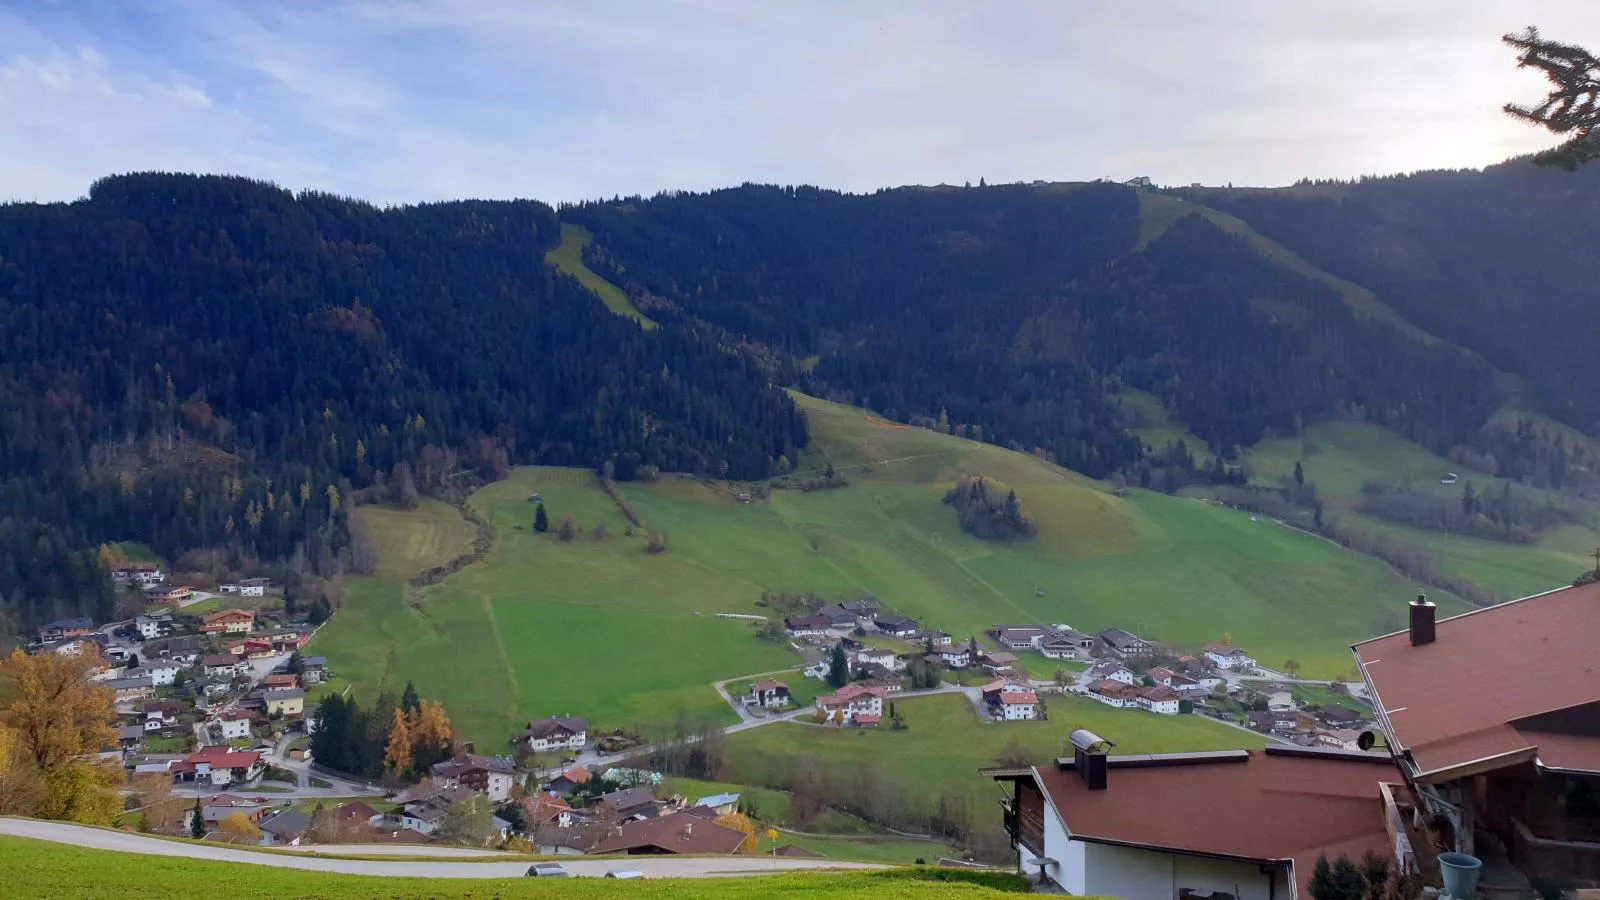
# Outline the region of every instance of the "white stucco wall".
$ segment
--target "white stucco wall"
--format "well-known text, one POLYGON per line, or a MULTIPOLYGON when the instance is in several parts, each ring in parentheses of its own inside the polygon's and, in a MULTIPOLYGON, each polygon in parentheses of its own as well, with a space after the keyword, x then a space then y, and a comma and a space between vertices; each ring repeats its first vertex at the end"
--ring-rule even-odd
MULTIPOLYGON (((1176 900, 1180 889, 1227 892, 1245 900, 1268 900, 1274 896, 1271 876, 1264 874, 1256 863, 1240 863, 1101 844, 1078 842, 1084 849, 1086 875, 1083 890, 1074 892, 1137 900, 1176 900)), ((1288 893, 1280 892, 1275 895, 1278 900, 1286 900, 1288 893)))

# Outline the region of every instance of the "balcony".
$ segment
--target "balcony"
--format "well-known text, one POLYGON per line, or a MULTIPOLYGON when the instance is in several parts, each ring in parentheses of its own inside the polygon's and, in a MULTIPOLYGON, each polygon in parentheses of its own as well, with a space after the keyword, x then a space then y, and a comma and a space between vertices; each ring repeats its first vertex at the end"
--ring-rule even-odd
POLYGON ((1031 852, 1036 856, 1042 857, 1045 853, 1044 824, 1042 816, 1031 811, 1019 809, 1014 801, 1006 800, 1001 803, 1004 813, 1004 821, 1005 827, 1014 844, 1031 852))

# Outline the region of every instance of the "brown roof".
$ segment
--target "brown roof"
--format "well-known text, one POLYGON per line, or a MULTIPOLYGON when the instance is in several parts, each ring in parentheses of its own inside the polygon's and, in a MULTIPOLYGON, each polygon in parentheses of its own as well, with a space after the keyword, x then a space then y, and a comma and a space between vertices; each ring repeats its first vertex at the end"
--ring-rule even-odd
POLYGON ((1177 693, 1169 687, 1162 685, 1157 685, 1140 690, 1140 696, 1147 700, 1156 702, 1167 701, 1178 699, 1177 693))
POLYGON ((1600 583, 1558 590, 1439 621, 1434 642, 1414 648, 1407 631, 1357 644, 1354 649, 1379 713, 1399 750, 1407 752, 1421 776, 1496 757, 1536 758, 1547 767, 1600 771, 1600 737, 1581 737, 1558 713, 1600 702, 1600 668, 1593 666, 1595 633, 1600 629, 1600 583))
POLYGON ((1140 689, 1120 681, 1108 680, 1102 680, 1090 687, 1093 692, 1116 699, 1123 700, 1132 699, 1139 696, 1140 689))
POLYGON ((789 686, 782 682, 774 680, 768 680, 751 684, 751 691, 776 691, 780 690, 786 692, 790 690, 789 686))
POLYGON ((693 816, 666 815, 660 817, 627 823, 612 831, 590 849, 590 853, 613 853, 645 848, 654 848, 672 854, 733 854, 747 837, 744 832, 693 816))
POLYGON ((1029 705, 1037 704, 1037 697, 1035 693, 1031 692, 1013 692, 1001 694, 1001 704, 1029 705))
POLYGON ((204 616, 201 621, 206 624, 215 624, 246 619, 253 622, 256 614, 252 611, 235 608, 231 608, 216 613, 204 616))
POLYGON ((774 852, 777 856, 795 858, 824 858, 824 854, 816 851, 793 844, 787 844, 777 848, 774 852))
POLYGON ((1400 780, 1390 759, 1374 753, 1368 758, 1295 756, 1251 751, 1245 761, 1121 768, 1112 756, 1105 790, 1089 791, 1076 772, 1046 765, 1034 769, 1034 774, 1075 838, 1110 841, 1205 854, 1269 861, 1292 860, 1302 898, 1318 854, 1359 858, 1368 849, 1390 858, 1379 782, 1400 780))
POLYGON ((378 811, 369 805, 361 801, 355 801, 336 807, 335 812, 341 820, 357 820, 363 822, 368 822, 375 816, 379 815, 378 811))

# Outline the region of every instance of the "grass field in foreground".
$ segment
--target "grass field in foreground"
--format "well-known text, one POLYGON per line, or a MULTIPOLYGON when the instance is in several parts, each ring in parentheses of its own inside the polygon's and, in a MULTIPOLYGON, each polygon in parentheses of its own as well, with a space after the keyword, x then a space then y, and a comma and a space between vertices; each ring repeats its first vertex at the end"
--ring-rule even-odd
POLYGON ((561 227, 561 241, 557 247, 547 252, 545 262, 563 273, 573 277, 598 298, 614 313, 637 321, 646 330, 651 330, 659 326, 638 310, 618 287, 587 267, 582 258, 582 251, 593 239, 593 234, 582 226, 564 223, 561 227))
MULTIPOLYGON (((1000 623, 1065 623, 1089 631, 1120 625, 1191 650, 1226 633, 1270 666, 1297 658, 1306 676, 1350 673, 1349 643, 1399 627, 1404 602, 1416 589, 1376 562, 1299 532, 1193 500, 1137 491, 1126 498, 1036 457, 925 430, 893 426, 855 409, 801 397, 815 439, 800 469, 832 463, 850 486, 823 491, 774 490, 765 501, 738 503, 739 486, 675 476, 619 488, 649 527, 670 533, 670 551, 652 556, 589 471, 525 467, 475 493, 469 502, 494 525, 495 544, 488 558, 425 590, 420 608, 405 603, 401 569, 445 556, 448 545, 446 508, 374 516, 372 533, 404 563, 383 562, 380 576, 351 581, 340 610, 307 651, 325 656, 362 701, 413 679, 423 695, 443 701, 460 731, 484 748, 498 748, 526 719, 555 714, 586 715, 594 730, 667 724, 679 716, 735 720, 710 686, 714 681, 795 667, 803 661, 782 642, 759 640, 747 621, 716 618, 717 613, 762 614, 761 591, 817 592, 832 598, 871 592, 888 608, 966 639, 1000 623), (961 532, 942 497, 955 478, 967 471, 999 478, 1014 488, 1040 528, 1033 540, 1002 544, 979 541, 961 532), (537 491, 555 524, 570 515, 581 533, 569 543, 532 531, 537 491)), ((1462 609, 1456 600, 1440 596, 1446 614, 1462 609)))
POLYGON ((19 899, 71 897, 77 900, 171 900, 201 896, 224 896, 234 900, 282 900, 289 897, 322 900, 481 900, 523 898, 558 900, 608 900, 621 896, 650 900, 735 900, 781 897, 785 900, 947 900, 996 900, 1028 888, 1017 876, 920 868, 848 874, 780 874, 742 878, 644 880, 623 885, 600 878, 536 879, 398 878, 329 874, 245 864, 110 852, 20 838, 0 837, 0 871, 6 872, 6 896, 19 899))
POLYGON ((756 784, 782 784, 798 758, 815 759, 826 770, 850 777, 863 765, 876 764, 886 782, 906 786, 909 795, 933 803, 940 790, 964 788, 975 793, 994 789, 976 770, 996 764, 1013 740, 1019 741, 1030 758, 1041 762, 1063 754, 1071 731, 1086 727, 1115 744, 1117 753, 1135 754, 1263 747, 1261 736, 1195 716, 1162 716, 1138 710, 1115 709, 1088 699, 1048 696, 1049 721, 998 723, 981 723, 967 698, 956 694, 896 701, 897 711, 907 720, 908 730, 833 728, 802 724, 777 724, 729 735, 730 765, 734 778, 756 784))

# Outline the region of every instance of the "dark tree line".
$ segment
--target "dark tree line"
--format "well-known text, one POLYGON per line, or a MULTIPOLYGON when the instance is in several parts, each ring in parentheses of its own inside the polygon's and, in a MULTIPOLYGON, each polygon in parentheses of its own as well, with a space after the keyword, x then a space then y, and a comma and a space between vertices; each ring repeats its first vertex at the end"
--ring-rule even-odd
POLYGON ((141 539, 169 560, 194 547, 224 547, 241 559, 270 561, 299 556, 316 575, 337 575, 349 562, 348 512, 353 492, 396 478, 425 493, 464 471, 491 480, 515 462, 599 466, 621 459, 618 477, 645 466, 742 478, 765 477, 806 442, 804 419, 749 358, 688 327, 645 333, 541 261, 560 233, 553 210, 535 202, 456 202, 386 209, 236 178, 141 174, 103 179, 78 203, 0 206, 0 591, 7 615, 24 629, 58 613, 99 612, 105 602, 103 577, 63 557, 106 541, 141 539))

